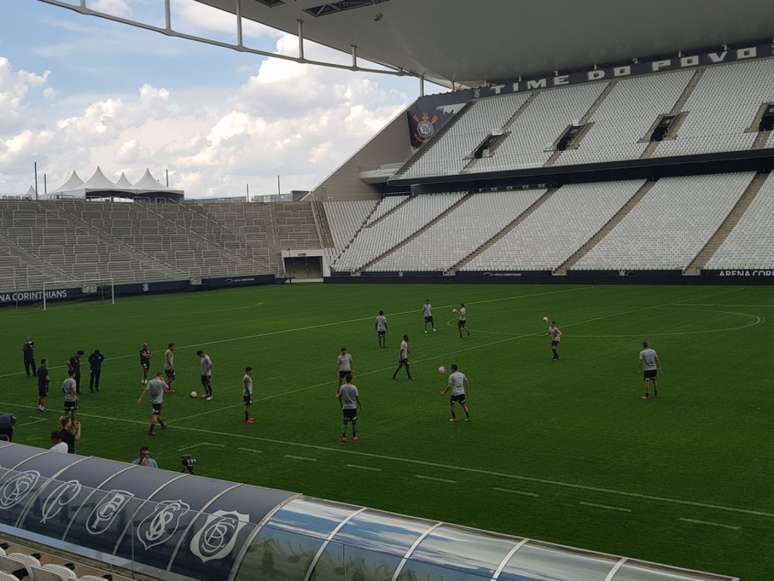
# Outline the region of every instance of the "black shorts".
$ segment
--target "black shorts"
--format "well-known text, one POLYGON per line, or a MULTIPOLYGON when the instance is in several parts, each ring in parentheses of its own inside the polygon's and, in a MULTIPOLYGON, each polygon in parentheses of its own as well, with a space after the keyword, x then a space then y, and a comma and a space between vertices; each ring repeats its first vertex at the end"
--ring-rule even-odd
POLYGON ((452 395, 450 398, 450 404, 453 405, 456 403, 460 405, 465 405, 467 402, 466 394, 462 394, 458 395, 452 395))
POLYGON ((656 380, 657 376, 657 370, 644 370, 643 373, 643 380, 646 381, 651 381, 656 380))
POLYGON ((164 404, 158 403, 159 404, 153 403, 152 404, 152 415, 156 416, 160 416, 161 415, 162 405, 164 404))
POLYGON ((433 323, 433 317, 431 316, 425 316, 424 319, 425 323, 433 323))
POLYGON ((466 321, 464 320, 459 320, 458 323, 458 328, 464 328, 466 325, 466 321))
POLYGON ((344 422, 355 421, 357 420, 357 409, 342 409, 343 415, 344 422))
POLYGON ((149 370, 150 366, 150 362, 141 362, 140 364, 142 369, 147 370, 145 371, 149 370))
POLYGON ((48 397, 48 393, 49 389, 48 386, 40 386, 39 384, 38 389, 38 394, 40 399, 48 397))
POLYGON ((348 375, 352 373, 352 371, 339 371, 339 378, 341 379, 345 379, 347 376, 348 375))
POLYGON ((377 331, 378 336, 381 337, 385 336, 386 335, 386 331, 377 331))
POLYGON ((77 410, 78 406, 77 402, 65 401, 64 404, 64 410, 66 413, 69 412, 73 412, 77 410))
POLYGON ((552 340, 551 342, 551 346, 552 348, 556 348, 558 347, 560 342, 558 341, 552 340))
POLYGON ((403 358, 399 359, 399 365, 402 366, 408 367, 409 365, 409 360, 407 359, 401 359, 403 358))
POLYGON ((211 386, 211 376, 205 375, 201 375, 201 385, 206 388, 211 386))
POLYGON ((244 394, 243 397, 244 402, 246 406, 248 406, 252 405, 253 402, 252 395, 246 394, 244 394))
POLYGON ((168 382, 173 381, 175 378, 175 373, 174 369, 166 369, 165 372, 166 377, 168 382))

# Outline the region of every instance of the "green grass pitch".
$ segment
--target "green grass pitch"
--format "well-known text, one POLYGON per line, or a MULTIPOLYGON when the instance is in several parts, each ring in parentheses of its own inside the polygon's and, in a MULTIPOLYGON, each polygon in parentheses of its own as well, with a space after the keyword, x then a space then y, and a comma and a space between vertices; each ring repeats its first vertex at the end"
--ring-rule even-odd
POLYGON ((197 474, 302 492, 310 495, 656 561, 765 581, 774 579, 774 398, 772 391, 774 293, 771 288, 490 285, 297 285, 121 299, 115 304, 60 304, 45 312, 38 308, 1 311, 0 411, 18 416, 18 442, 46 447, 63 401, 60 388, 66 358, 78 349, 100 348, 106 356, 101 394, 91 395, 85 387, 81 405, 83 436, 78 453, 131 461, 140 445, 148 444, 162 467, 178 471, 180 454, 187 451, 199 459, 197 474), (136 404, 141 388, 137 351, 144 341, 150 342, 159 369, 167 342, 177 342, 178 393, 167 397, 164 411, 171 428, 151 439, 146 435, 151 406, 136 404), (360 443, 339 444, 340 415, 335 398, 335 358, 343 345, 353 353, 355 380, 361 391, 360 443), (472 423, 448 423, 448 398, 438 395, 445 382, 436 369, 457 362, 471 380, 472 423), (26 334, 37 340, 37 357, 46 356, 54 367, 47 420, 35 411, 36 382, 23 376, 21 345, 26 334), (642 402, 638 354, 642 339, 649 339, 664 363, 659 400, 642 402), (189 399, 190 390, 200 391, 196 349, 208 350, 214 362, 214 401, 189 399), (240 377, 246 364, 255 367, 255 426, 244 425, 240 377), (414 381, 391 381, 401 334, 410 335, 414 381), (554 317, 564 331, 560 362, 553 364, 542 316, 554 317), (391 324, 387 350, 378 350, 372 318, 383 308, 391 324), (459 339, 451 306, 466 302, 471 338, 459 339), (421 306, 427 296, 433 301, 438 333, 424 335, 421 306))

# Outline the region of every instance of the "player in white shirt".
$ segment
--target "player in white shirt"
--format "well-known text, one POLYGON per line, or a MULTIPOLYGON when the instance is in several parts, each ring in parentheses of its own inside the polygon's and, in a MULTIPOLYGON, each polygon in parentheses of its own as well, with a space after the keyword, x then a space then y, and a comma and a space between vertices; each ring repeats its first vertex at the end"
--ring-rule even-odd
POLYGON ((384 311, 380 310, 378 315, 375 320, 375 328, 377 333, 378 343, 379 348, 386 348, 386 334, 388 329, 388 325, 387 320, 384 314, 384 311))
POLYGON ((470 419, 469 407, 467 401, 467 392, 470 388, 468 378, 461 372, 456 364, 452 364, 451 367, 452 372, 449 376, 446 388, 440 392, 443 396, 451 391, 450 402, 450 413, 451 415, 450 422, 456 422, 455 405, 461 405, 465 414, 465 421, 469 423, 470 419))
POLYGON ((242 381, 243 387, 243 398, 245 406, 245 424, 254 424, 254 420, 251 414, 251 408, 253 401, 253 367, 246 367, 242 381))
POLYGON ((460 304, 460 306, 457 310, 458 318, 458 329, 460 338, 464 337, 463 336, 463 330, 469 338, 470 334, 470 330, 466 326, 467 322, 466 317, 466 308, 464 304, 460 304))
POLYGON ((548 328, 546 335, 551 336, 551 348, 553 355, 552 360, 555 361, 559 360, 560 358, 558 351, 559 346, 561 339, 562 333, 557 325, 556 321, 551 321, 548 328))
POLYGON ((213 398, 212 377, 213 363, 210 356, 206 353, 200 350, 195 353, 199 358, 201 375, 200 377, 202 386, 205 393, 205 400, 210 402, 213 398))
POLYGON ((432 305, 428 297, 422 307, 423 311, 424 321, 424 331, 426 335, 428 332, 428 324, 434 333, 438 330, 435 327, 432 312, 432 305))
POLYGON ((352 372, 352 357, 345 347, 342 347, 339 355, 337 358, 337 364, 338 386, 342 385, 347 375, 352 372))
POLYGON ((407 335, 404 335, 400 345, 399 356, 399 365, 392 376, 393 380, 397 380, 397 375, 402 368, 405 368, 409 381, 413 381, 410 371, 409 358, 409 339, 407 335))
POLYGON ((360 401, 358 388, 352 384, 353 377, 351 373, 347 373, 344 378, 346 382, 337 389, 336 397, 341 405, 343 417, 342 422, 341 443, 347 443, 347 425, 351 423, 352 429, 352 437, 353 441, 359 441, 359 436, 357 430, 358 411, 362 406, 360 401))
POLYGON ((657 397, 657 377, 658 371, 661 367, 660 360, 656 351, 650 347, 647 341, 642 343, 643 348, 640 352, 639 356, 640 366, 643 372, 643 395, 640 397, 645 400, 649 399, 649 385, 653 386, 653 398, 657 397))

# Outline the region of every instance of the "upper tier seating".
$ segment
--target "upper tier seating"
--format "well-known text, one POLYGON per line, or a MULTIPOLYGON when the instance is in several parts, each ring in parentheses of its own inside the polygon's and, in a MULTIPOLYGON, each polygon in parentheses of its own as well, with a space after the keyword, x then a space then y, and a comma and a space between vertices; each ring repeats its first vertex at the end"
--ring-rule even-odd
POLYGON ((435 175, 459 174, 470 161, 469 155, 491 132, 500 130, 527 100, 531 96, 527 93, 518 93, 499 97, 484 98, 473 103, 460 117, 453 121, 453 125, 444 133, 425 147, 424 151, 404 173, 403 178, 414 178, 435 175))
POLYGON ((683 108, 686 113, 686 120, 679 129, 677 139, 661 141, 655 151, 655 156, 671 156, 747 149, 751 148, 757 132, 747 132, 751 127, 762 104, 774 101, 774 58, 740 63, 707 67, 701 80, 683 108))
POLYGON ((753 178, 754 173, 739 173, 689 177, 665 178, 658 181, 654 186, 611 232, 574 265, 573 270, 683 270, 690 264, 732 209, 753 178))
POLYGON ((774 269, 774 173, 769 176, 761 189, 742 217, 727 238, 707 264, 705 269, 774 269))
POLYGON ((643 185, 645 180, 566 185, 555 192, 521 224, 466 265, 462 270, 475 271, 555 270, 587 241, 592 238, 643 185))
POLYGON ((647 147, 648 131, 660 114, 668 114, 674 106, 695 72, 691 69, 660 74, 648 75, 619 80, 590 119, 592 124, 589 130, 583 137, 578 149, 569 149, 563 152, 555 165, 604 162, 639 158, 647 147))
POLYGON ((461 193, 450 193, 446 194, 422 195, 415 197, 381 220, 363 228, 350 246, 342 253, 333 266, 338 272, 356 271, 413 234, 461 199, 465 195, 461 193))
POLYGON ((540 92, 512 125, 508 129, 508 136, 494 151, 491 157, 484 157, 474 163, 467 171, 478 172, 541 167, 548 161, 552 154, 552 146, 570 124, 580 121, 606 88, 608 82, 595 82, 540 92))
POLYGON ((371 266, 367 271, 446 271, 466 257, 491 238, 521 214, 543 194, 546 190, 528 190, 478 194, 472 196, 446 217, 397 250, 371 266))

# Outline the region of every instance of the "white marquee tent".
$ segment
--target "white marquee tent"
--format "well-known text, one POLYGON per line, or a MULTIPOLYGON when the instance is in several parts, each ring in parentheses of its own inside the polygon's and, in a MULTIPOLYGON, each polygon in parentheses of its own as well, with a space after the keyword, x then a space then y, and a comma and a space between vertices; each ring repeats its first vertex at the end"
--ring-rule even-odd
POLYGON ((85 183, 79 176, 77 172, 73 171, 67 181, 55 190, 47 194, 42 198, 55 199, 68 198, 79 199, 115 197, 122 198, 157 198, 180 199, 184 198, 184 191, 167 188, 154 178, 149 169, 146 169, 144 174, 136 183, 132 184, 123 172, 116 183, 107 178, 99 166, 85 183))

